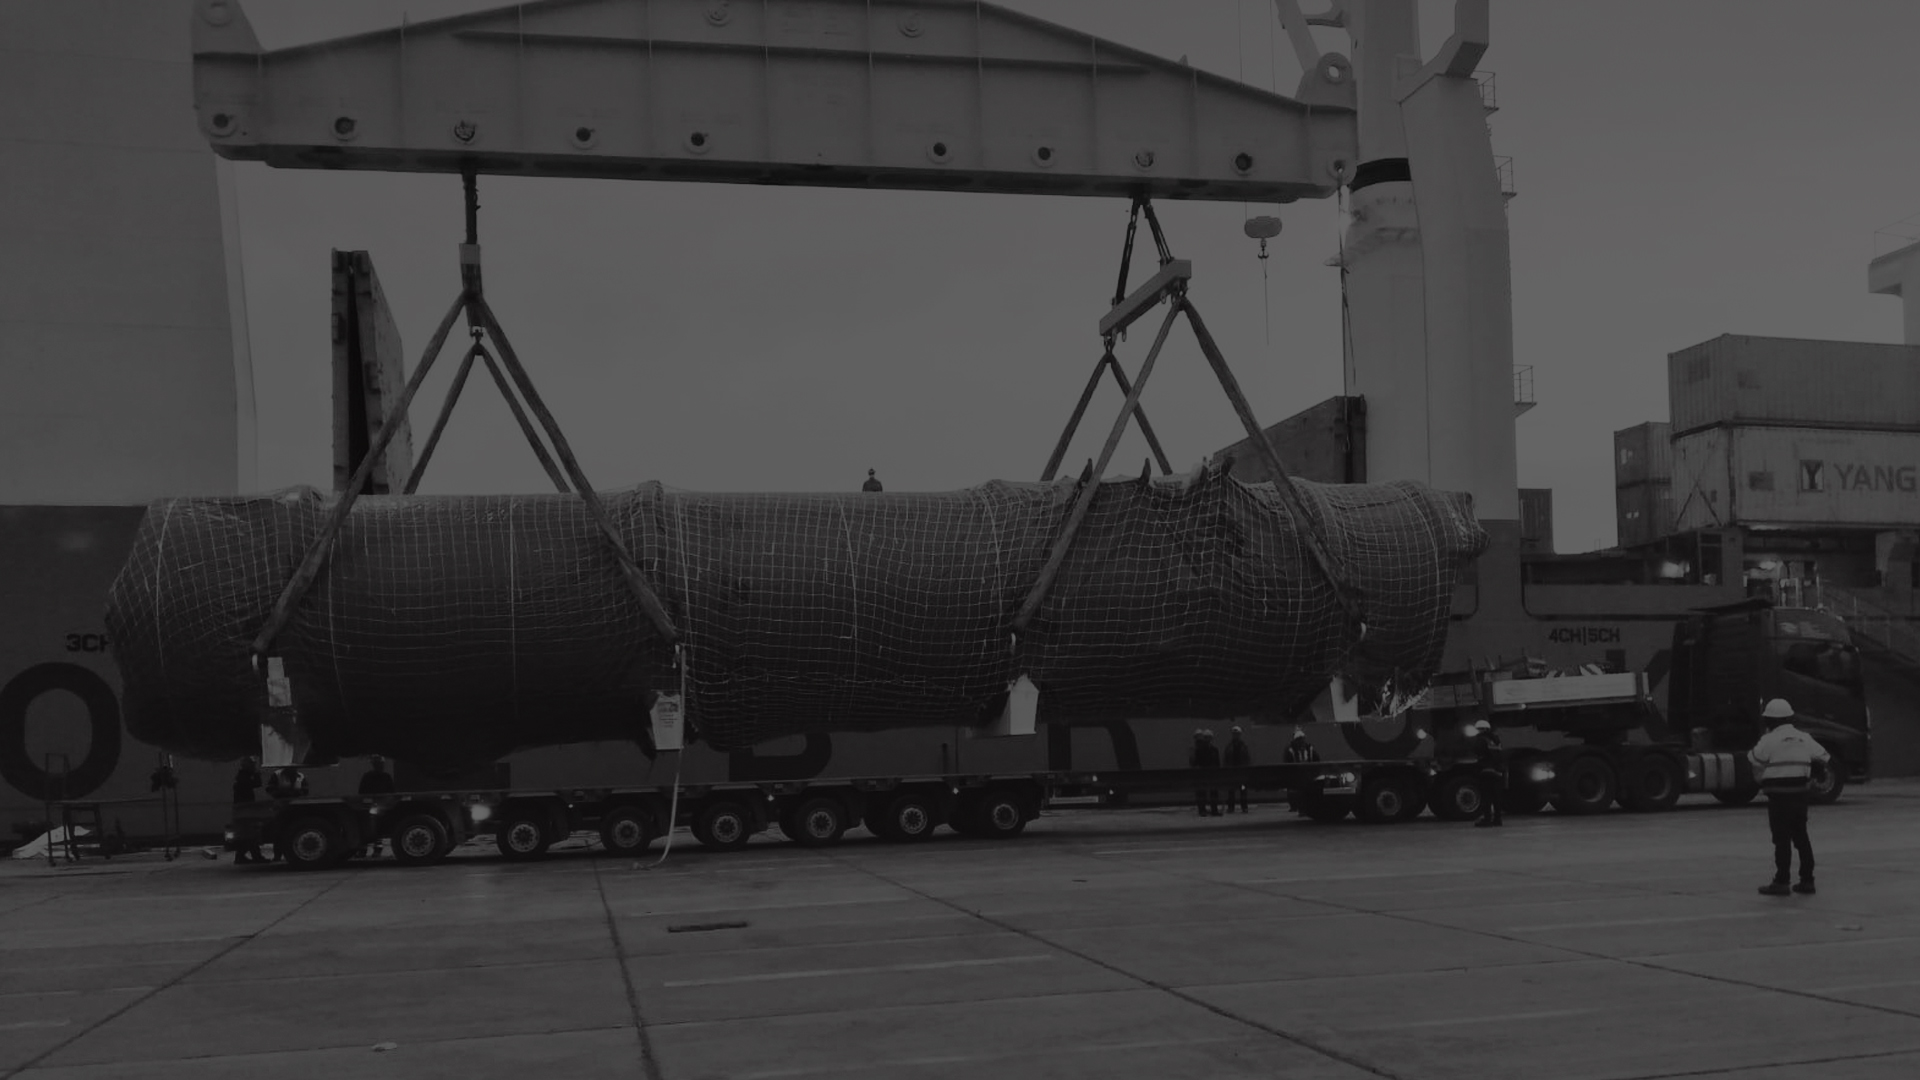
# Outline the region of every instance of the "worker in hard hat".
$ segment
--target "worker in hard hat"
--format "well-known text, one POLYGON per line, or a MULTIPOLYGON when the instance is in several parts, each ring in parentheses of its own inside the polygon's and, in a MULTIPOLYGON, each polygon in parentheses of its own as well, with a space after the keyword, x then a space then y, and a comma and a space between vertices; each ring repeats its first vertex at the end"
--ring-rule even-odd
MULTIPOLYGON (((1190 753, 1190 766, 1196 770, 1217 770, 1221 764, 1220 750, 1214 743, 1213 731, 1202 728, 1195 731, 1193 744, 1190 753)), ((1196 777, 1196 808, 1199 816, 1221 816, 1219 805, 1218 790, 1210 786, 1210 780, 1196 777)))
MULTIPOLYGON (((1283 761, 1288 764, 1302 764, 1319 761, 1319 755, 1301 727, 1296 726, 1293 730, 1291 739, 1283 751, 1283 761)), ((1314 783, 1298 774, 1289 775, 1289 787, 1288 794, 1290 806, 1298 813, 1307 805, 1309 799, 1317 790, 1314 783)))
POLYGON ((862 487, 863 492, 879 492, 883 491, 883 485, 877 478, 876 469, 870 468, 868 471, 868 476, 862 487))
POLYGON ((1762 895, 1783 896, 1791 892, 1810 894, 1815 893, 1814 858, 1808 831, 1811 782, 1831 767, 1830 754, 1809 735, 1794 726, 1795 710, 1787 699, 1775 698, 1766 703, 1761 716, 1769 730, 1747 755, 1763 793, 1767 796, 1769 823, 1775 858, 1774 879, 1758 890, 1762 895), (1793 851, 1798 850, 1800 861, 1800 880, 1789 890, 1793 851))
MULTIPOLYGON (((1252 764, 1250 747, 1245 740, 1241 726, 1235 725, 1231 729, 1229 742, 1223 751, 1223 764, 1229 768, 1245 768, 1252 764)), ((1226 811, 1230 813, 1234 810, 1236 802, 1241 813, 1248 813, 1248 786, 1243 782, 1237 781, 1226 789, 1226 811)))
POLYGON ((1503 825, 1503 808, 1507 784, 1505 751, 1489 720, 1479 719, 1470 726, 1468 744, 1475 766, 1481 790, 1481 813, 1474 827, 1498 827, 1503 825))
POLYGON ((1293 730, 1292 737, 1283 754, 1283 759, 1286 763, 1293 764, 1320 761, 1319 755, 1301 727, 1296 726, 1293 730))

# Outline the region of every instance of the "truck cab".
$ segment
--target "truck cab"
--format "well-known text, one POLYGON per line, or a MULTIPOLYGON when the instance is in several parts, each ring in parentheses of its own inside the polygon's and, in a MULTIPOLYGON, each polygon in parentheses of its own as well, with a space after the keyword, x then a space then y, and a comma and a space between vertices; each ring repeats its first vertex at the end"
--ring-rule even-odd
POLYGON ((1766 701, 1777 696, 1790 702, 1801 719, 1795 722, 1835 756, 1835 776, 1864 782, 1871 773, 1870 723, 1860 654, 1843 620, 1816 609, 1776 607, 1762 598, 1700 611, 1675 626, 1669 699, 1669 724, 1688 735, 1696 749, 1739 753, 1750 749, 1764 731, 1759 714, 1766 701))

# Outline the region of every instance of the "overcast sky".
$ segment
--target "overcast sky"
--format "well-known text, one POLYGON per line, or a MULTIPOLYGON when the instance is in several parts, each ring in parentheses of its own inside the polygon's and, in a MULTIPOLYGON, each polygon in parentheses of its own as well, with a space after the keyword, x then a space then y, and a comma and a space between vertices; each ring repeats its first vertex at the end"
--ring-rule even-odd
MULTIPOLYGON (((1095 358, 1127 211, 1121 201, 483 177, 481 229, 490 299, 597 487, 658 479, 683 489, 855 490, 872 466, 891 490, 936 490, 1037 476, 1095 358)), ((1516 363, 1534 365, 1539 406, 1519 421, 1521 485, 1555 488, 1559 550, 1588 550, 1614 541, 1610 431, 1666 415, 1666 354, 1722 333, 1898 342, 1899 302, 1864 289, 1877 229, 1920 212, 1919 66, 1920 5, 1901 0, 1834 0, 1822 5, 1753 0, 1495 0, 1492 46, 1482 67, 1497 73, 1496 153, 1513 156, 1519 197, 1511 203, 1516 363)), ((459 182, 453 177, 284 171, 238 166, 264 487, 330 482, 329 248, 370 250, 413 360, 458 288, 459 182)), ((1338 277, 1323 263, 1336 250, 1339 211, 1332 200, 1271 207, 1179 202, 1161 208, 1176 254, 1196 262, 1193 294, 1265 424, 1340 392, 1338 277), (1242 225, 1247 214, 1278 213, 1287 225, 1263 274, 1242 225)), ((1299 73, 1267 0, 1004 0, 1012 9, 1290 94, 1299 73)), ((425 492, 541 491, 547 482, 488 382, 472 381, 422 487, 425 492)), ((1189 335, 1178 330, 1143 401, 1177 469, 1242 437, 1189 335)), ((484 0, 246 0, 263 45, 273 48, 440 15, 497 6, 484 0)), ((1108 387, 1067 460, 1075 470, 1096 452, 1121 398, 1108 387)), ((1423 1, 1423 46, 1430 53, 1445 36, 1452 4, 1423 1)), ((455 365, 453 353, 429 381, 414 416, 424 431, 455 365)), ((1148 452, 1136 433, 1123 444, 1112 472, 1136 472, 1148 452)), ((1134 369, 1148 344, 1143 332, 1121 354, 1134 369)))

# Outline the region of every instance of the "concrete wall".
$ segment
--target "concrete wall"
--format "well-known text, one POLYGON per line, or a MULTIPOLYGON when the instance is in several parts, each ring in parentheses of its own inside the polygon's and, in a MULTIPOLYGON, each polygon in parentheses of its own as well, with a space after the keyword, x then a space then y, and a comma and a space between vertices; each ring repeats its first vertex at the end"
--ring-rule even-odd
POLYGON ((235 214, 231 193, 194 123, 187 0, 61 0, 57 3, 0 3, 0 253, 0 453, 0 504, 98 505, 139 503, 163 495, 221 494, 252 486, 252 397, 235 231, 223 227, 235 214))

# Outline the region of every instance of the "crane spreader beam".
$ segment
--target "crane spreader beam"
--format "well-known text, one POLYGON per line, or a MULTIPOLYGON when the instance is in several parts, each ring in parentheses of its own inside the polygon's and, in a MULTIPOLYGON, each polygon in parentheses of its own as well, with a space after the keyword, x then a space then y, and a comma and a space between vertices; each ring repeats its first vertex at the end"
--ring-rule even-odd
POLYGON ((973 0, 544 0, 270 52, 262 50, 238 0, 198 0, 193 17, 195 100, 201 130, 219 155, 281 167, 526 175, 1277 202, 1332 195, 1359 159, 1352 68, 1342 56, 1324 56, 1292 99, 973 0))

